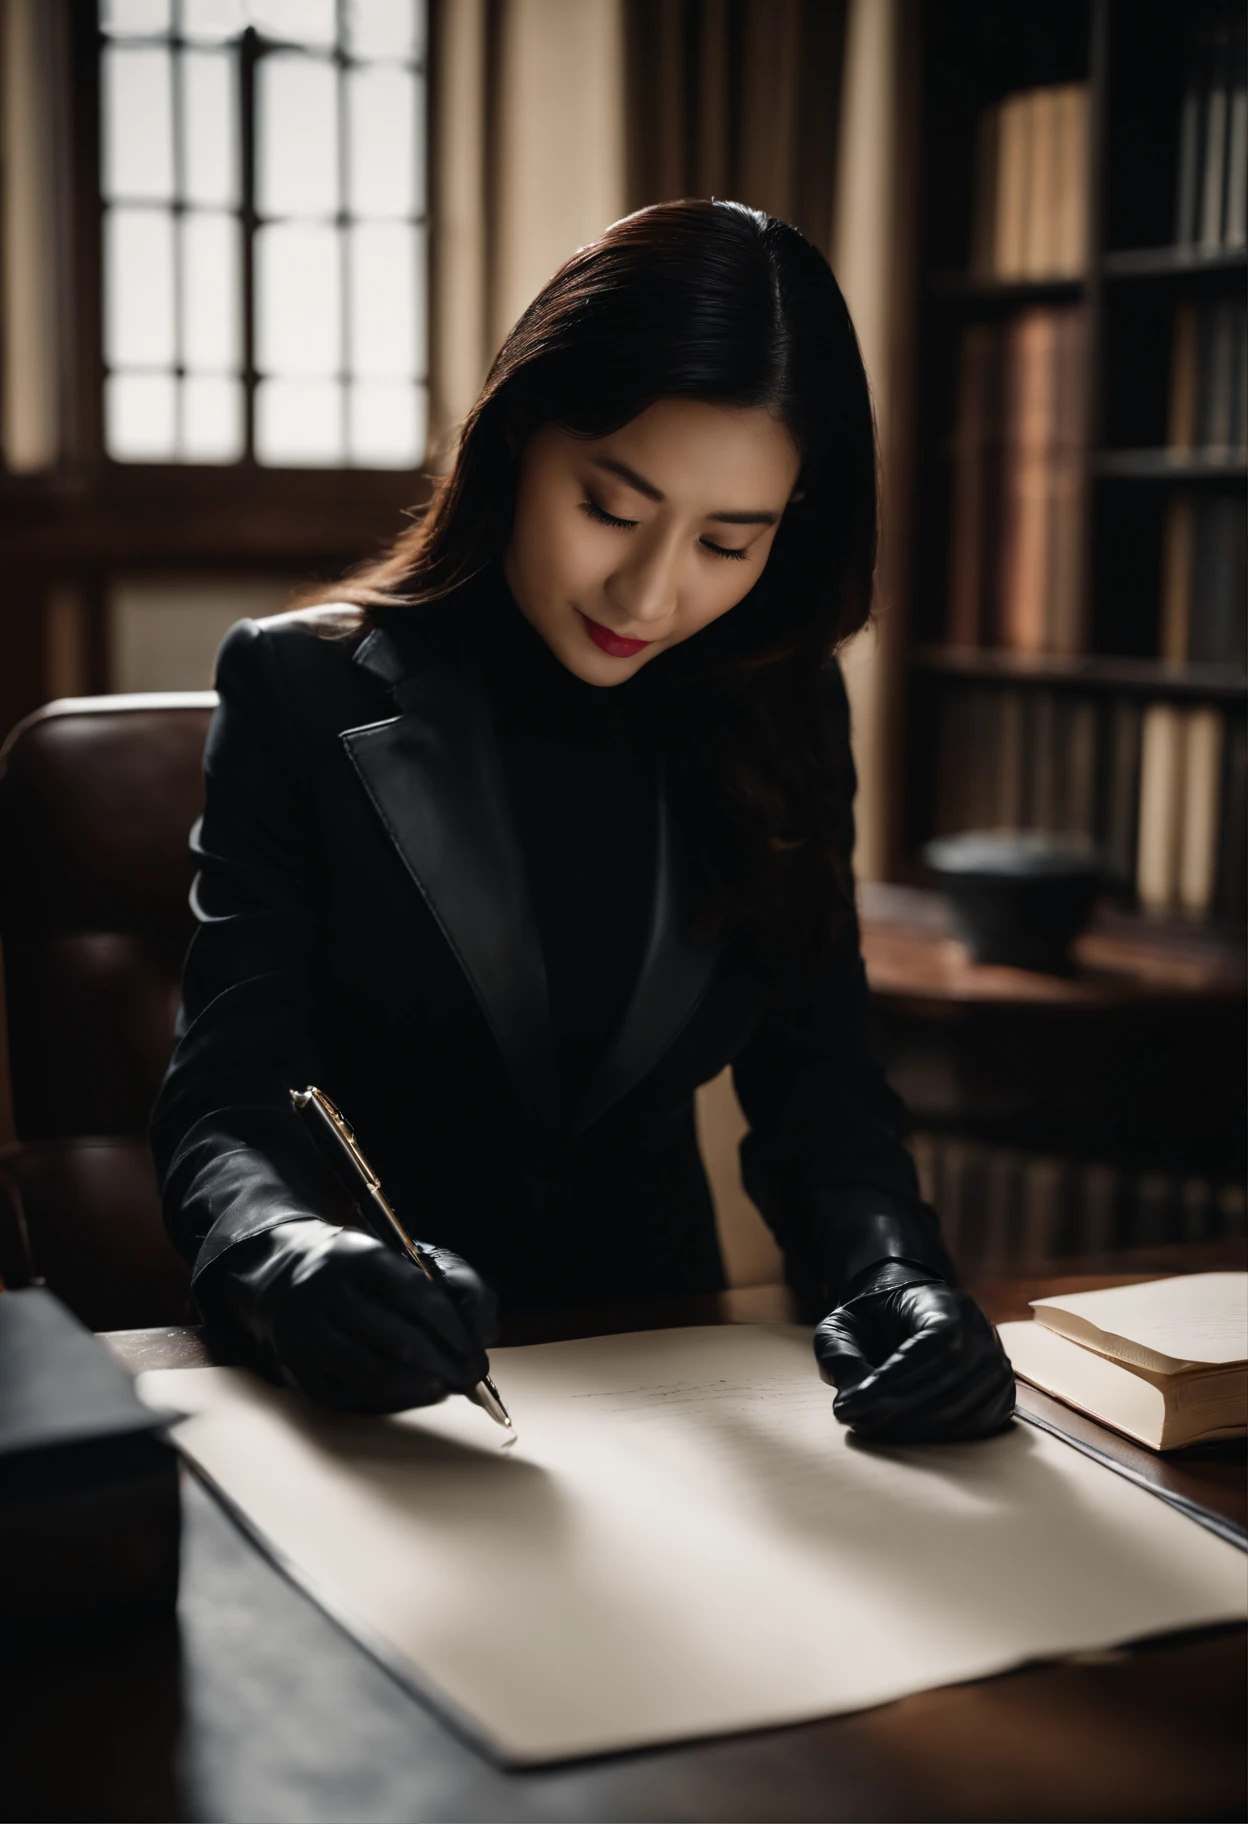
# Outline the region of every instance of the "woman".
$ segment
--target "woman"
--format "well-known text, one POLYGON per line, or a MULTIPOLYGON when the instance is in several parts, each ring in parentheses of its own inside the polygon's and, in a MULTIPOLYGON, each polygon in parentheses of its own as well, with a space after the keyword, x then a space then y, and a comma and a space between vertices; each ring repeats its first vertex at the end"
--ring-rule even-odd
POLYGON ((715 1290, 724 1281, 694 1127, 694 1090, 730 1063, 750 1127, 743 1172, 807 1304, 825 1313, 815 1350, 841 1420, 877 1437, 974 1437, 1001 1427, 1013 1406, 1013 1379, 988 1323, 959 1290, 902 1140, 903 1112, 872 1062, 850 871, 852 774, 845 693, 831 653, 867 619, 876 546, 875 455, 868 387, 845 305, 824 259, 792 228, 736 205, 693 201, 639 211, 567 262, 505 342, 426 516, 332 605, 235 627, 220 652, 194 902, 200 924, 187 959, 177 1048, 154 1114, 152 1136, 172 1235, 194 1265, 194 1294, 207 1321, 247 1338, 263 1363, 321 1403, 375 1412, 435 1401, 480 1379, 497 1310, 715 1290), (315 1081, 344 1109, 408 1228, 440 1249, 445 1289, 342 1219, 342 1197, 287 1098, 315 1081))

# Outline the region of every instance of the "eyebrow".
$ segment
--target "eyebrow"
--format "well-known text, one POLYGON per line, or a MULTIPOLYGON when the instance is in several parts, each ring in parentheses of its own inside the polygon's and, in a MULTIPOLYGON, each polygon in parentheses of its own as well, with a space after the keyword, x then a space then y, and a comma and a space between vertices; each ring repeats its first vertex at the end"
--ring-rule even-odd
MULTIPOLYGON (((666 498, 660 489, 624 462, 605 457, 592 458, 594 466, 615 474, 642 495, 658 503, 664 502, 666 498)), ((733 525, 771 525, 776 523, 779 516, 770 510, 712 512, 704 517, 716 522, 733 525)))

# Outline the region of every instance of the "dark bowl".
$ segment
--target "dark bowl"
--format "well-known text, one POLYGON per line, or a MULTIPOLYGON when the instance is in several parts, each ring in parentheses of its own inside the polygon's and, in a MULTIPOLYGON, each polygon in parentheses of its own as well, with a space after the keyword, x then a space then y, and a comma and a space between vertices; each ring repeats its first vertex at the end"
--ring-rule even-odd
POLYGON ((955 928, 977 963, 1006 965, 1048 973, 1069 973, 1071 944, 1088 922, 1096 900, 1107 883, 1107 865, 1094 851, 1058 837, 995 831, 965 833, 928 842, 922 854, 951 902, 955 928))

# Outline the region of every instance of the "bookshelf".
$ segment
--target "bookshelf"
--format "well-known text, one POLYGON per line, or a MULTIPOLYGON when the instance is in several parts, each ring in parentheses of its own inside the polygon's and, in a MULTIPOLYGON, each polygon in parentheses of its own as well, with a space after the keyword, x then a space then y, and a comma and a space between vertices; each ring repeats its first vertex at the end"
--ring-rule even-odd
POLYGON ((1248 773, 1244 552, 1248 469, 1245 188, 1248 184, 1248 101, 1243 8, 1221 0, 1053 0, 1043 8, 1001 7, 996 0, 928 0, 922 43, 916 377, 913 405, 915 479, 907 631, 900 878, 921 881, 920 847, 933 834, 982 825, 1053 829, 1105 851, 1143 928, 1187 925, 1210 936, 1243 933, 1248 773))

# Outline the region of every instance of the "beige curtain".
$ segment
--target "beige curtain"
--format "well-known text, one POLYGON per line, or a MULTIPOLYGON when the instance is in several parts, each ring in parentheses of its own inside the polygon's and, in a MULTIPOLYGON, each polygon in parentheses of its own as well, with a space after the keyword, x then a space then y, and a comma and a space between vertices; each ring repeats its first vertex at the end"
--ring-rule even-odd
POLYGON ((629 207, 689 195, 733 198, 792 222, 826 253, 829 249, 844 20, 844 0, 627 0, 629 163, 629 207))
POLYGON ((65 261, 60 239, 66 221, 64 88, 65 18, 61 0, 0 0, 0 202, 3 352, 0 368, 0 439, 5 467, 13 473, 33 473, 53 468, 63 453, 61 349, 62 299, 65 261))
POLYGON ((854 320, 874 399, 881 458, 881 543, 874 623, 841 655, 851 707, 859 785, 855 871, 860 882, 891 879, 898 855, 900 810, 900 717, 904 691, 902 611, 907 589, 909 494, 912 485, 908 406, 913 340, 915 125, 918 111, 917 0, 848 0, 842 107, 836 161, 837 178, 830 257, 854 320))
POLYGON ((471 406, 494 352, 529 301, 569 255, 625 212, 624 0, 435 0, 431 25, 433 179, 432 322, 433 427, 444 454, 456 426, 471 406))

